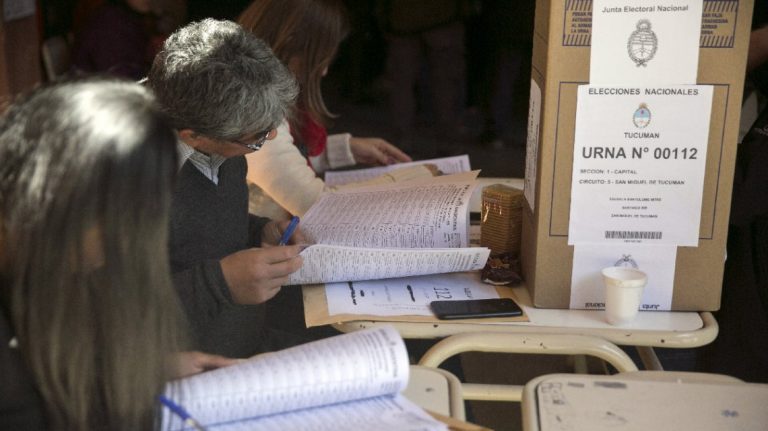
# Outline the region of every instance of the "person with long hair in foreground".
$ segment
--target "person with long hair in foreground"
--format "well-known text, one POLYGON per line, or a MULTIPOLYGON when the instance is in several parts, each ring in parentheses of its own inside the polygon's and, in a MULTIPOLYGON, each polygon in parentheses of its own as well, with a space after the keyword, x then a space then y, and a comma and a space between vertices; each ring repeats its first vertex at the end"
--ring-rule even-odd
POLYGON ((157 109, 149 92, 135 83, 114 80, 93 79, 42 87, 11 106, 0 121, 0 429, 125 430, 153 429, 157 410, 156 397, 167 379, 233 362, 224 358, 200 353, 176 354, 185 344, 181 311, 170 278, 167 243, 168 217, 172 183, 177 171, 176 136, 157 109))

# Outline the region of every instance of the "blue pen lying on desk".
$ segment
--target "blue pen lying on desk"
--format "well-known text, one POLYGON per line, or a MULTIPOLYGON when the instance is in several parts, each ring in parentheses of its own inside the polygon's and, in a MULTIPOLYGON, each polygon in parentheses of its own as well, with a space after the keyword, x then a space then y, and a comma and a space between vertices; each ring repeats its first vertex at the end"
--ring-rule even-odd
POLYGON ((286 245, 297 227, 300 220, 298 216, 293 216, 289 224, 283 234, 278 245, 282 246, 286 245))
POLYGON ((197 421, 182 407, 163 395, 159 395, 158 398, 161 403, 182 419, 185 426, 188 426, 197 431, 206 431, 206 428, 204 427, 197 421))

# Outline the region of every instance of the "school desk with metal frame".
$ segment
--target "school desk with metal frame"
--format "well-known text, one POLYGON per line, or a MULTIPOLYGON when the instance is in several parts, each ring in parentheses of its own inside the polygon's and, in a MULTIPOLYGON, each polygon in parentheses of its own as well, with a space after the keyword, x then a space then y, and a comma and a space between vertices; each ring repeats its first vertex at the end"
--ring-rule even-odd
MULTIPOLYGON (((446 359, 459 353, 472 351, 543 354, 576 355, 576 372, 586 372, 586 364, 582 355, 594 356, 604 360, 620 372, 637 370, 635 363, 618 345, 635 347, 645 368, 649 370, 663 370, 653 347, 690 348, 703 346, 713 341, 719 332, 717 322, 710 312, 641 312, 633 323, 622 327, 612 326, 605 322, 604 311, 548 309, 534 308, 526 287, 513 287, 518 302, 527 314, 531 322, 489 323, 467 323, 457 322, 423 323, 360 320, 335 324, 336 329, 347 332, 383 325, 393 325, 404 338, 427 339, 444 338, 423 355, 418 364, 436 368, 446 359)), ((520 401, 523 386, 463 384, 464 399, 520 401)), ((499 183, 522 189, 522 178, 479 178, 481 185, 471 199, 470 212, 479 212, 481 205, 481 190, 483 186, 499 183)), ((473 225, 470 229, 472 239, 479 240, 479 225, 473 225)))
POLYGON ((717 374, 686 372, 638 371, 605 376, 597 375, 548 374, 534 378, 525 385, 521 406, 523 431, 541 431, 547 429, 614 429, 618 427, 629 430, 666 429, 686 430, 723 429, 763 430, 768 422, 768 411, 764 409, 768 396, 768 385, 762 384, 746 383, 734 377, 717 374))
POLYGON ((411 365, 410 370, 409 382, 403 394, 408 399, 426 410, 463 421, 465 420, 465 412, 460 382, 457 377, 445 370, 415 365, 411 365))
MULTIPOLYGON (((361 320, 334 324, 335 328, 343 332, 349 332, 384 325, 392 325, 404 338, 427 339, 444 338, 427 351, 419 361, 419 365, 437 367, 448 358, 457 354, 474 351, 485 352, 574 355, 579 359, 585 355, 600 358, 620 372, 637 371, 634 361, 617 345, 634 346, 637 350, 645 368, 651 370, 661 370, 662 366, 654 351, 653 347, 678 348, 691 348, 703 346, 713 341, 717 335, 718 329, 717 323, 710 312, 640 312, 635 321, 625 326, 612 326, 605 322, 604 311, 592 310, 543 309, 533 307, 525 286, 513 287, 518 302, 529 317, 530 322, 486 323, 463 323, 459 322, 423 323, 361 320)), ((520 401, 522 394, 522 386, 462 383, 464 399, 520 401)), ((576 372, 586 372, 585 361, 576 360, 576 372)))

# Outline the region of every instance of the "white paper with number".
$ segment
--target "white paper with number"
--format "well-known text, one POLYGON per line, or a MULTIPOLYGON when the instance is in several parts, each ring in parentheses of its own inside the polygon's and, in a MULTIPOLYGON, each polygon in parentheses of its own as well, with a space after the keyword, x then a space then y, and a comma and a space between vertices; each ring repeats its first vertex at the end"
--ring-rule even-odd
POLYGON ((495 287, 478 281, 478 273, 459 273, 449 275, 445 274, 415 277, 356 282, 326 284, 325 289, 329 315, 348 314, 358 314, 382 316, 416 315, 423 316, 433 316, 429 306, 431 301, 444 300, 490 299, 499 297, 495 287))
POLYGON ((631 86, 611 87, 579 86, 573 164, 568 244, 598 243, 609 244, 633 243, 698 246, 701 208, 713 91, 712 86, 635 87, 631 86))

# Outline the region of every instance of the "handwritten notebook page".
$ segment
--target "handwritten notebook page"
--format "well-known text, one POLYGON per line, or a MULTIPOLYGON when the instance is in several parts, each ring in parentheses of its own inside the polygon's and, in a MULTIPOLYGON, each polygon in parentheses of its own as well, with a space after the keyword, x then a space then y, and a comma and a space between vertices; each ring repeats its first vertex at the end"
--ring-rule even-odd
POLYGON ((359 188, 324 194, 310 209, 302 220, 301 228, 312 243, 377 248, 443 248, 464 247, 468 246, 468 205, 477 182, 473 181, 452 182, 392 184, 381 186, 359 188))
MULTIPOLYGON (((407 386, 409 366, 408 357, 403 340, 392 327, 384 327, 371 331, 361 331, 320 340, 280 351, 256 356, 236 365, 215 370, 170 383, 165 391, 167 396, 187 409, 192 416, 205 425, 234 421, 336 403, 398 393, 407 386)), ((180 420, 164 410, 164 430, 181 428, 180 420)))
POLYGON ((327 171, 324 178, 326 184, 330 186, 335 186, 372 179, 388 172, 398 169, 410 166, 426 164, 432 164, 445 174, 450 174, 470 171, 470 163, 468 155, 457 156, 417 161, 370 168, 339 171, 327 171))

